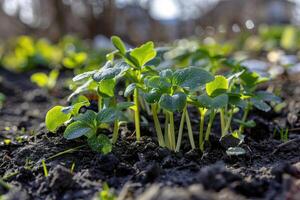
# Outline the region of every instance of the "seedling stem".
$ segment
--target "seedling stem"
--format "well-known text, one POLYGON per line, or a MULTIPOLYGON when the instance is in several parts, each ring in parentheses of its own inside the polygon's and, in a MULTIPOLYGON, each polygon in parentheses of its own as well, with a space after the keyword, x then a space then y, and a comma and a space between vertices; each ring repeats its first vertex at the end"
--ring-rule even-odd
POLYGON ((159 144, 161 147, 165 147, 164 138, 162 132, 162 131, 159 120, 157 114, 157 103, 154 103, 151 108, 152 108, 152 113, 155 127, 158 139, 159 144))

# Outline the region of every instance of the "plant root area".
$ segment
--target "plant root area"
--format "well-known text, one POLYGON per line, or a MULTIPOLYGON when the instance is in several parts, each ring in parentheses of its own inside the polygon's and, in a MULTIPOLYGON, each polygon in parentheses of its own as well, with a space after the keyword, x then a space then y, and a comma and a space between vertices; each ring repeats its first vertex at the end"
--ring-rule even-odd
MULTIPOLYGON (((246 138, 241 146, 246 150, 246 154, 241 156, 226 156, 226 150, 219 144, 218 125, 214 126, 210 140, 205 152, 201 153, 198 149, 190 150, 190 145, 185 131, 180 153, 175 153, 157 145, 153 123, 149 118, 148 123, 142 123, 142 137, 140 142, 135 142, 134 126, 130 123, 121 127, 119 140, 111 153, 104 155, 91 151, 83 139, 69 141, 63 138, 63 127, 55 134, 47 131, 44 122, 44 115, 50 107, 57 104, 65 105, 68 92, 59 82, 59 88, 49 94, 45 91, 38 89, 27 80, 30 74, 20 75, 1 70, 4 78, 0 84, 0 91, 6 95, 6 101, 0 113, 0 173, 1 177, 0 188, 0 193, 9 199, 60 199, 97 199, 104 183, 108 184, 113 193, 120 199, 157 200, 216 199, 300 199, 300 137, 298 127, 300 127, 298 117, 300 110, 300 82, 286 78, 270 83, 282 88, 282 96, 287 105, 281 112, 263 113, 255 110, 250 116, 256 123, 256 127, 245 131, 246 138), (282 142, 278 136, 274 135, 274 129, 278 124, 282 124, 290 129, 288 142, 282 142)), ((192 120, 195 139, 198 138, 198 113, 191 110, 190 115, 192 120)), ((178 114, 177 120, 181 119, 178 114)))

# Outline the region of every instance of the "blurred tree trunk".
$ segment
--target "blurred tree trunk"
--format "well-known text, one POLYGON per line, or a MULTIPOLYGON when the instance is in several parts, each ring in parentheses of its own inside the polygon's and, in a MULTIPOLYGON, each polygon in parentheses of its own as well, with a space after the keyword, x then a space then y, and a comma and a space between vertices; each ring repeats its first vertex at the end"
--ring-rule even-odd
POLYGON ((53 20, 54 26, 56 26, 57 32, 57 34, 53 39, 57 41, 61 37, 65 34, 67 33, 67 29, 65 20, 66 18, 67 17, 63 14, 66 12, 67 8, 63 3, 62 0, 53 0, 53 6, 55 9, 55 16, 53 20))
MULTIPOLYGON (((115 1, 113 0, 104 0, 103 7, 104 5, 102 13, 96 16, 94 15, 92 10, 90 11, 91 15, 88 23, 89 33, 89 37, 92 38, 99 34, 102 34, 106 36, 110 36, 114 34, 115 18, 116 14, 116 10, 115 1)), ((90 6, 90 9, 92 9, 92 6, 90 6)))

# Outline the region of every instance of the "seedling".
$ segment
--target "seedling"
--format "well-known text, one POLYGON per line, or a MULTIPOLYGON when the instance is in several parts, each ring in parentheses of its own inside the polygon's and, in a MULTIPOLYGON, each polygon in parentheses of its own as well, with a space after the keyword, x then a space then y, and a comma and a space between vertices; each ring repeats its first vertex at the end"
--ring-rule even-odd
POLYGON ((44 176, 47 177, 48 177, 48 171, 47 167, 45 163, 45 162, 44 158, 42 161, 42 165, 44 173, 44 176))
POLYGON ((102 189, 102 190, 103 191, 99 192, 99 200, 116 200, 117 198, 111 191, 107 183, 104 183, 102 189))
POLYGON ((0 92, 0 109, 2 109, 4 104, 4 102, 6 98, 4 94, 0 92))
POLYGON ((125 62, 130 66, 130 70, 128 70, 127 74, 127 78, 132 82, 126 89, 126 96, 130 95, 133 91, 134 109, 134 116, 135 126, 136 138, 139 142, 141 136, 140 131, 140 114, 139 95, 140 91, 139 86, 143 84, 142 75, 144 71, 148 71, 149 67, 147 64, 150 61, 156 56, 156 51, 155 51, 153 42, 148 42, 134 49, 127 50, 124 44, 120 38, 114 35, 111 39, 113 44, 117 50, 116 54, 120 55, 125 62))
POLYGON ((273 135, 275 136, 278 132, 279 133, 280 139, 282 142, 286 142, 290 139, 288 138, 289 136, 289 130, 288 128, 284 129, 285 128, 280 128, 279 130, 276 128, 275 127, 273 135))
MULTIPOLYGON (((57 106, 53 107, 46 115, 46 125, 49 131, 55 132, 63 123, 67 126, 64 133, 65 139, 73 139, 85 136, 89 145, 94 151, 105 153, 111 152, 112 145, 117 142, 120 123, 128 120, 123 110, 134 109, 134 117, 136 140, 140 141, 140 109, 144 109, 148 114, 152 115, 158 142, 160 146, 169 148, 170 150, 178 152, 180 148, 185 126, 192 149, 196 148, 190 115, 190 109, 197 108, 200 114, 199 125, 199 149, 204 152, 205 143, 208 143, 216 116, 220 116, 220 143, 227 148, 235 148, 243 142, 243 132, 245 127, 255 127, 255 122, 247 119, 249 112, 254 107, 268 112, 271 108, 267 102, 279 102, 280 98, 266 91, 256 91, 258 85, 268 80, 259 76, 256 72, 251 72, 240 64, 208 52, 205 53, 214 63, 214 68, 208 68, 210 72, 200 67, 190 66, 178 69, 167 68, 159 71, 159 58, 152 42, 148 42, 136 48, 127 50, 120 38, 113 36, 112 41, 117 50, 107 54, 107 63, 99 69, 82 73, 72 79, 78 86, 68 99, 71 103, 69 107, 57 106), (230 71, 225 75, 216 75, 215 71, 224 65, 230 66, 230 71), (91 92, 99 102, 97 108, 90 108, 90 99, 87 98, 91 92), (113 123, 113 138, 109 138, 103 129, 109 129, 113 123), (181 114, 179 128, 175 127, 175 114, 181 114), (116 97, 124 88, 117 83, 125 83, 124 98, 116 97), (239 124, 238 130, 233 130, 232 122, 239 124), (164 115, 164 125, 159 120, 159 115, 164 115), (86 107, 86 111, 80 111, 80 107, 86 107), (241 112, 243 117, 238 118, 241 112)), ((205 51, 197 50, 198 54, 202 53, 204 55, 205 51)), ((240 149, 229 149, 230 153, 240 149)), ((195 64, 198 57, 194 55, 195 64)))
POLYGON ((59 75, 59 71, 57 70, 52 70, 48 75, 45 73, 40 72, 36 73, 33 74, 30 79, 32 80, 30 81, 34 83, 38 86, 42 88, 44 88, 48 90, 52 90, 55 87, 57 79, 59 75))

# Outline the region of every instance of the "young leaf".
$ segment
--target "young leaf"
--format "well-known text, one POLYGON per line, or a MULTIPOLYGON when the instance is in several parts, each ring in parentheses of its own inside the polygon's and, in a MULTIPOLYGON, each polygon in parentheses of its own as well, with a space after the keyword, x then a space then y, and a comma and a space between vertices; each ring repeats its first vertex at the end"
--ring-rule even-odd
POLYGON ((116 82, 114 79, 103 79, 105 80, 101 80, 98 87, 98 92, 101 94, 105 95, 109 97, 113 97, 114 95, 115 88, 116 82))
POLYGON ((165 78, 158 76, 153 76, 148 79, 144 79, 146 80, 144 81, 146 86, 150 88, 155 88, 160 90, 164 92, 167 92, 171 87, 172 86, 170 82, 165 78))
POLYGON ((131 95, 136 87, 136 83, 132 83, 130 84, 126 87, 126 88, 124 92, 124 96, 127 97, 131 95))
POLYGON ((60 106, 56 106, 52 108, 47 112, 45 120, 46 126, 49 131, 54 132, 62 125, 67 121, 70 119, 71 115, 70 113, 66 114, 63 111, 62 113, 62 109, 65 107, 60 106))
POLYGON ((114 122, 114 120, 118 117, 117 114, 117 110, 113 108, 106 108, 102 110, 97 114, 97 122, 100 123, 109 123, 114 122))
POLYGON ((82 123, 84 123, 93 128, 97 128, 97 120, 96 122, 97 115, 94 111, 90 110, 88 110, 84 113, 80 114, 74 118, 74 120, 79 121, 82 123))
POLYGON ((134 105, 134 103, 132 102, 121 102, 117 104, 116 108, 119 110, 123 110, 128 108, 134 105))
POLYGON ((158 89, 153 88, 153 90, 152 88, 149 92, 145 93, 144 92, 144 97, 147 102, 151 104, 154 103, 158 102, 159 101, 161 96, 162 96, 162 92, 158 89))
POLYGON ((186 88, 193 90, 200 86, 201 86, 215 79, 214 78, 210 73, 203 69, 195 67, 188 67, 190 68, 180 69, 174 72, 173 77, 173 84, 186 88))
POLYGON ((38 73, 34 73, 30 78, 31 82, 32 82, 36 84, 40 87, 42 87, 42 88, 47 86, 48 82, 48 75, 44 73, 40 72, 38 73))
POLYGON ((182 111, 186 104, 186 95, 184 93, 180 92, 181 93, 177 93, 171 96, 168 94, 163 94, 160 99, 159 101, 159 105, 164 109, 168 110, 169 112, 182 111))
POLYGON ((206 91, 209 96, 214 96, 224 92, 228 89, 228 80, 223 76, 217 75, 214 80, 206 84, 206 91))
POLYGON ((198 96, 198 102, 202 107, 216 109, 225 107, 228 103, 228 95, 226 94, 222 94, 215 97, 211 97, 206 94, 205 94, 198 96))
POLYGON ((129 69, 129 65, 123 62, 119 62, 121 63, 117 63, 114 67, 110 68, 106 67, 104 69, 104 67, 99 70, 93 75, 93 79, 97 82, 101 82, 99 81, 103 80, 117 78, 121 75, 126 71, 129 69))
POLYGON ((112 144, 109 139, 106 135, 101 134, 97 136, 95 135, 94 135, 88 138, 87 143, 88 141, 88 144, 92 150, 101 153, 106 154, 111 152, 112 148, 112 144))
POLYGON ((256 125, 255 121, 251 120, 245 122, 241 120, 237 119, 232 120, 237 123, 241 124, 245 127, 252 128, 256 126, 256 125))
POLYGON ((264 100, 262 101, 274 102, 279 103, 281 102, 281 98, 277 96, 272 93, 265 91, 259 91, 255 93, 255 94, 258 99, 264 100))
POLYGON ((159 76, 168 80, 168 82, 171 82, 172 80, 173 75, 173 71, 170 69, 164 69, 166 70, 162 70, 159 74, 159 76))
POLYGON ((126 52, 126 48, 122 40, 117 36, 112 36, 111 39, 112 42, 115 47, 115 49, 116 47, 123 56, 126 52))
POLYGON ((96 131, 97 129, 91 127, 87 124, 80 121, 76 121, 76 122, 71 123, 66 129, 64 133, 64 138, 68 139, 69 140, 77 138, 82 136, 85 135, 89 136, 90 135, 96 134, 96 131))
POLYGON ((154 43, 152 42, 148 42, 145 44, 141 45, 141 46, 134 49, 130 52, 130 56, 134 58, 138 63, 139 66, 138 67, 144 66, 145 64, 151 60, 156 56, 156 52, 154 48, 154 43))
POLYGON ((93 74, 97 71, 95 70, 91 71, 90 71, 82 73, 77 75, 72 79, 74 82, 84 80, 82 79, 88 78, 92 76, 93 76, 93 74))
POLYGON ((271 108, 268 104, 263 101, 259 99, 254 97, 255 98, 251 98, 250 101, 252 102, 253 106, 260 110, 265 111, 263 112, 267 112, 271 110, 271 108))

